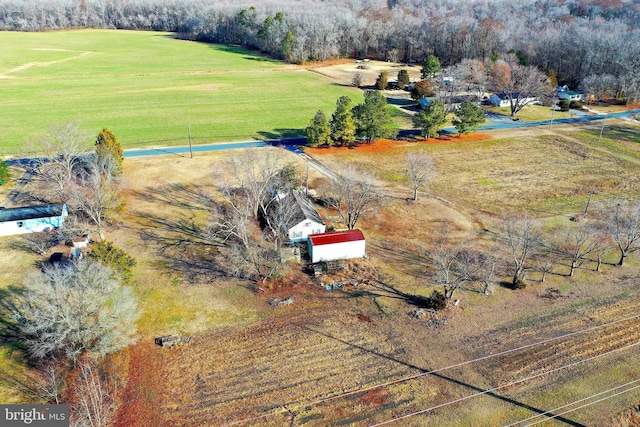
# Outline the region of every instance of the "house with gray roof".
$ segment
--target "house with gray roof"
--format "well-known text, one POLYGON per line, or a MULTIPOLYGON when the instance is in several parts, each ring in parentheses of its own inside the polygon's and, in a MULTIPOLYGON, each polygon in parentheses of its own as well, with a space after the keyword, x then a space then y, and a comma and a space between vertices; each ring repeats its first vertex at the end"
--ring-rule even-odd
POLYGON ((326 229, 325 224, 309 198, 299 191, 293 191, 280 200, 287 204, 287 209, 290 210, 287 214, 285 222, 290 242, 306 242, 308 235, 320 233, 324 233, 326 229))
POLYGON ((49 231, 63 226, 64 220, 68 213, 66 204, 52 204, 50 205, 44 205, 13 208, 0 208, 0 236, 5 236, 31 233, 36 232, 49 231))

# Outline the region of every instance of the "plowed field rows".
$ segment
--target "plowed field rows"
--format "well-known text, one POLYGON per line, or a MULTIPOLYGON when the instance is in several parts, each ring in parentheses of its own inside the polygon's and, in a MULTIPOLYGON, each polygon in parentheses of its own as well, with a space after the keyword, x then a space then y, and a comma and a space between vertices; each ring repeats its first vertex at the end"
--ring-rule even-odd
MULTIPOLYGON (((429 352, 419 347, 404 348, 391 338, 389 324, 372 323, 344 314, 340 318, 309 313, 284 316, 241 330, 230 329, 197 337, 190 344, 165 352, 163 375, 166 385, 163 398, 166 425, 226 425, 238 422, 243 425, 366 425, 462 399, 467 404, 466 396, 482 395, 483 402, 516 407, 527 414, 528 405, 510 397, 526 390, 551 390, 558 378, 575 376, 581 360, 601 356, 613 350, 640 343, 640 318, 632 316, 640 311, 640 302, 631 300, 621 304, 607 305, 591 311, 588 319, 566 312, 567 322, 563 323, 564 314, 541 320, 536 334, 529 327, 519 326, 512 331, 502 332, 505 342, 498 346, 487 336, 486 347, 480 342, 475 342, 475 357, 480 357, 569 333, 616 321, 612 324, 451 369, 426 373, 444 366, 428 366, 429 352), (358 392, 362 388, 417 375, 416 378, 358 392), (410 362, 420 360, 419 367, 410 362), (545 374, 557 370, 552 376, 545 374), (519 381, 530 377, 534 380, 519 381)), ((404 425, 431 425, 429 417, 417 416, 404 425)), ((414 336, 417 343, 429 336, 426 329, 424 337, 414 336)))
MULTIPOLYGON (((384 335, 377 333, 371 325, 351 317, 342 321, 306 318, 289 318, 269 321, 250 328, 237 335, 222 332, 196 338, 191 344, 173 350, 166 356, 164 373, 166 382, 167 424, 172 425, 219 425, 255 416, 290 403, 312 400, 359 387, 370 382, 397 378, 417 371, 392 359, 395 351, 384 335)), ((258 423, 275 422, 272 420, 262 420, 258 423)))

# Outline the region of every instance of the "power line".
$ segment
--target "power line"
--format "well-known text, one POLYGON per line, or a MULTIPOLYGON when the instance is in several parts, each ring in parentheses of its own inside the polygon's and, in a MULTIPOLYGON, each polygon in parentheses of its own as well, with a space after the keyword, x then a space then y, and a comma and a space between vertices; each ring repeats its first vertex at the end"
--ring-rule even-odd
POLYGON ((310 406, 349 396, 396 384, 440 372, 485 360, 530 348, 551 342, 600 329, 619 323, 635 319, 640 318, 640 314, 631 316, 577 331, 511 349, 440 368, 401 378, 368 387, 357 389, 309 402, 301 403, 289 402, 284 404, 279 408, 261 415, 239 420, 224 425, 229 427, 253 421, 295 409, 310 406), (284 409, 285 405, 288 409, 284 409))
MULTIPOLYGON (((440 404, 421 410, 417 411, 384 421, 383 422, 371 425, 370 427, 377 427, 397 421, 402 420, 453 404, 461 402, 479 396, 494 392, 504 388, 508 387, 555 372, 571 367, 609 355, 616 352, 640 345, 640 342, 636 342, 604 353, 570 363, 553 369, 549 371, 537 374, 490 389, 440 404)), ((560 413, 555 416, 561 415, 560 413)))
POLYGON ((640 378, 600 392, 583 398, 566 404, 547 411, 521 420, 514 423, 509 424, 503 427, 512 427, 531 420, 547 415, 545 419, 526 425, 529 426, 534 425, 552 418, 556 418, 556 417, 590 405, 616 396, 633 390, 640 387, 640 385, 635 386, 617 393, 572 409, 558 414, 553 414, 558 410, 563 409, 572 405, 586 401, 593 398, 630 385, 635 383, 640 382, 640 378))

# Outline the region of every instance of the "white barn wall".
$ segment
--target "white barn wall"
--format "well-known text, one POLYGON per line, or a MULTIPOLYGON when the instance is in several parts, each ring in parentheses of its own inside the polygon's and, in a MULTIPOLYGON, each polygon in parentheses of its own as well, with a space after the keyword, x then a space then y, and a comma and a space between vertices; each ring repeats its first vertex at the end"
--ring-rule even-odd
POLYGON ((316 246, 312 246, 312 257, 311 262, 313 263, 330 261, 353 258, 361 258, 366 256, 366 240, 357 240, 359 241, 342 242, 316 246))

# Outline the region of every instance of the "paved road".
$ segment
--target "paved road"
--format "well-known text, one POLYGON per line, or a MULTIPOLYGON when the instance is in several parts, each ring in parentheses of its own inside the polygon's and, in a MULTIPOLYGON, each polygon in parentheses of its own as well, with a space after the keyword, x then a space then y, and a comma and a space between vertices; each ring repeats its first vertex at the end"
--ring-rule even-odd
MULTIPOLYGON (((478 127, 478 130, 501 130, 536 127, 543 126, 549 126, 551 119, 547 120, 533 121, 513 121, 510 117, 496 114, 488 113, 487 118, 493 122, 478 127)), ((575 117, 559 119, 553 119, 553 125, 562 124, 581 124, 601 120, 627 117, 634 114, 640 114, 640 109, 636 109, 621 112, 605 114, 590 114, 581 112, 577 112, 575 117)), ((405 137, 419 135, 420 130, 402 130, 399 135, 405 137)), ((456 127, 447 127, 443 129, 443 133, 447 133, 452 134, 457 133, 456 127)))

